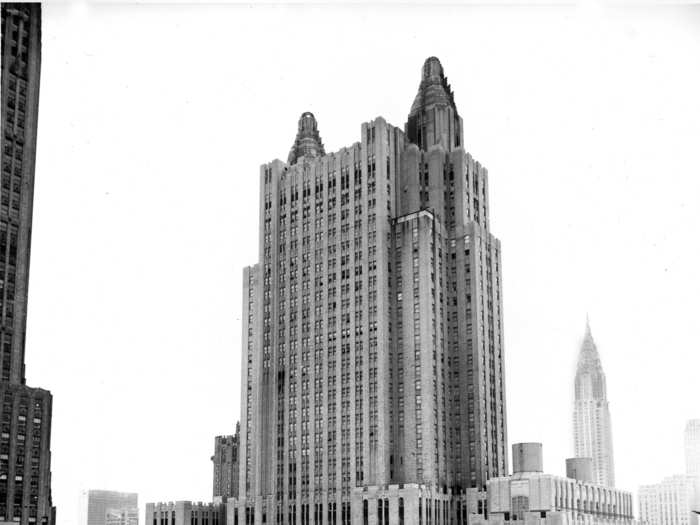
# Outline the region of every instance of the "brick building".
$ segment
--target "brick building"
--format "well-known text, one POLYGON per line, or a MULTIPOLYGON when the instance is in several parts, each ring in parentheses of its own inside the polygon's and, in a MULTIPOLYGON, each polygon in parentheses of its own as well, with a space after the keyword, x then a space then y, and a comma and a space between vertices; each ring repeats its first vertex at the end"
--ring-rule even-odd
POLYGON ((49 391, 27 386, 25 376, 25 350, 28 286, 30 257, 41 57, 41 8, 39 3, 3 3, 1 9, 2 39, 1 50, 2 148, 0 152, 2 168, 0 191, 0 367, 0 522, 7 521, 24 525, 32 523, 52 524, 56 521, 51 492, 50 448, 52 397, 49 391))

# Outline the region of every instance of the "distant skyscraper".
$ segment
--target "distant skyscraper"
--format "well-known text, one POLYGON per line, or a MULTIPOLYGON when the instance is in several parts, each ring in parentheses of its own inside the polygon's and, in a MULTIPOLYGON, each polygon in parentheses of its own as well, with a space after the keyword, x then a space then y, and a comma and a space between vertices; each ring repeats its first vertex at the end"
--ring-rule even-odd
POLYGON ((123 509, 108 509, 106 513, 105 525, 138 525, 138 508, 130 508, 126 509, 122 508, 123 509))
POLYGON ((0 394, 2 405, 0 443, 0 522, 52 524, 55 520, 55 509, 52 505, 50 459, 50 440, 52 397, 49 391, 25 386, 25 350, 28 286, 31 239, 41 57, 41 4, 3 3, 1 8, 2 42, 1 46, 2 74, 1 82, 2 126, 0 224, 0 394))
POLYGON ((101 490, 89 490, 82 493, 81 500, 79 525, 138 525, 138 494, 101 490))
POLYGON ((239 460, 240 424, 237 422, 235 435, 223 436, 217 436, 215 439, 215 450, 214 454, 211 458, 213 465, 213 498, 219 497, 228 498, 238 496, 239 471, 239 460))
POLYGON ((685 430, 685 447, 686 469, 686 474, 692 476, 700 477, 700 419, 688 420, 685 430))
POLYGON ((666 478, 660 484, 641 486, 639 493, 639 520, 644 525, 691 525, 694 519, 691 510, 696 488, 695 481, 691 476, 678 475, 666 478))
POLYGON ((311 524, 388 523, 461 523, 466 490, 485 491, 487 479, 507 473, 507 458, 500 242, 489 231, 488 172, 466 152, 462 120, 438 58, 430 57, 423 66, 421 82, 403 131, 381 118, 362 124, 360 141, 333 153, 325 153, 314 114, 304 112, 286 164, 278 159, 260 167, 260 263, 244 271, 240 497, 238 501, 238 523, 311 524))
POLYGON ((610 487, 615 485, 611 421, 606 391, 606 381, 597 348, 591 334, 590 326, 587 321, 585 336, 579 354, 575 379, 575 394, 573 418, 574 453, 576 457, 590 457, 593 462, 593 479, 596 483, 610 487))

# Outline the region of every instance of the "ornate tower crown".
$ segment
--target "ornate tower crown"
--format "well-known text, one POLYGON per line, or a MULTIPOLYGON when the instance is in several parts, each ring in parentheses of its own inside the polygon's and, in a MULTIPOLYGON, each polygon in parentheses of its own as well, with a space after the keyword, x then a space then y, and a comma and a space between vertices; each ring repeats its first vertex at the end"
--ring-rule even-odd
POLYGON ((299 119, 297 136, 289 154, 288 161, 290 165, 296 163, 298 159, 305 156, 310 157, 320 157, 325 155, 325 151, 318 129, 317 122, 314 116, 311 112, 304 112, 299 119))
POLYGON ((460 146, 462 141, 462 122, 455 105, 453 93, 445 75, 440 61, 435 57, 429 57, 423 64, 421 81, 418 92, 411 107, 406 126, 406 133, 410 142, 417 145, 421 149, 427 151, 432 145, 440 145, 447 151, 460 146))
POLYGON ((585 335, 579 353, 575 380, 576 386, 575 393, 577 399, 587 398, 602 399, 606 399, 606 384, 605 377, 597 348, 592 336, 590 326, 587 320, 585 335))
POLYGON ((454 97, 453 93, 445 75, 441 63, 437 57, 429 57, 424 63, 422 71, 422 77, 418 92, 411 107, 409 116, 415 115, 436 105, 450 106, 457 113, 454 97))

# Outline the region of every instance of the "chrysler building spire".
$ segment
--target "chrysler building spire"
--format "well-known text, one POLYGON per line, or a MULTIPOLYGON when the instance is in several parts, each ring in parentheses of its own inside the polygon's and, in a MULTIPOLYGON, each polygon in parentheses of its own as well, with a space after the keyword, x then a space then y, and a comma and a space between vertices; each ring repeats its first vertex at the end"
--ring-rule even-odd
POLYGON ((585 334, 579 353, 575 378, 574 423, 574 445, 576 457, 590 457, 593 461, 594 480, 601 485, 614 486, 614 471, 612 441, 611 422, 606 389, 606 380, 598 350, 592 335, 589 322, 587 317, 585 334))

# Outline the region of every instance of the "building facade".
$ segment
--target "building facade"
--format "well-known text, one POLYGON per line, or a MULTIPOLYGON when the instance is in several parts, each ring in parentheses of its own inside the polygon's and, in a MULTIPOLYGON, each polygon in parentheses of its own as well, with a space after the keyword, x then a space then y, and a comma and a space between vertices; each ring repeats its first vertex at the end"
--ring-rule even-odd
POLYGON ((688 421, 686 425, 684 436, 686 468, 686 475, 693 476, 700 478, 700 419, 694 419, 688 421))
POLYGON ((217 436, 215 439, 215 450, 214 454, 211 458, 213 465, 213 498, 223 498, 238 497, 239 469, 239 459, 240 423, 237 423, 235 435, 223 436, 217 436))
POLYGON ((81 495, 79 525, 114 525, 123 523, 129 525, 138 525, 138 494, 124 492, 101 490, 86 490, 81 495))
POLYGON ((243 301, 241 463, 235 519, 247 523, 342 525, 362 522, 419 524, 427 516, 456 513, 454 504, 463 500, 468 489, 484 492, 488 478, 506 474, 507 456, 500 243, 489 231, 488 172, 465 151, 463 125, 439 60, 431 56, 424 64, 419 89, 403 130, 379 118, 362 124, 360 142, 326 154, 314 115, 303 113, 287 163, 277 160, 261 166, 259 263, 244 270, 243 301))
POLYGON ((611 420, 606 388, 606 380, 596 345, 593 339, 588 322, 578 358, 575 380, 575 389, 573 419, 574 453, 576 457, 591 458, 593 463, 593 478, 596 483, 609 487, 614 487, 615 482, 611 420))
POLYGON ((147 503, 145 514, 145 525, 226 525, 226 505, 223 503, 208 503, 185 501, 173 502, 147 503))
POLYGON ((0 400, 2 404, 0 442, 0 522, 52 524, 56 521, 51 492, 50 447, 52 397, 49 391, 27 386, 25 376, 25 345, 30 254, 41 57, 41 4, 3 3, 1 9, 2 39, 1 47, 2 149, 0 153, 2 168, 0 191, 0 355, 0 400))
POLYGON ((585 480, 591 470, 584 462, 567 461, 567 470, 583 473, 583 478, 559 477, 542 473, 542 446, 538 443, 513 444, 513 475, 492 479, 487 482, 488 502, 488 512, 486 516, 482 514, 470 514, 469 525, 501 525, 507 523, 520 523, 538 525, 634 525, 632 494, 585 480))
POLYGON ((105 523, 107 525, 138 525, 138 508, 132 508, 130 509, 111 509, 107 511, 105 523))
POLYGON ((674 475, 666 478, 659 484, 641 486, 639 490, 639 516, 641 524, 650 525, 691 525, 697 522, 692 510, 696 492, 696 479, 686 475, 674 475))

